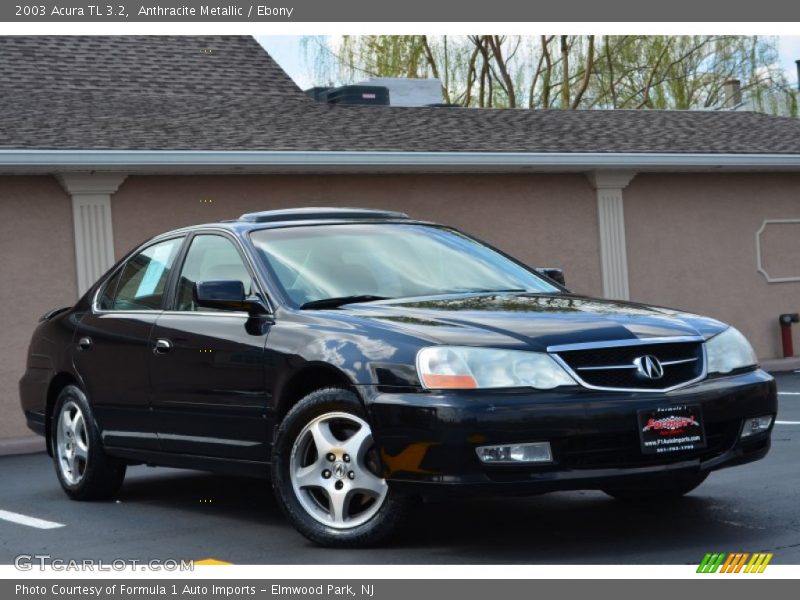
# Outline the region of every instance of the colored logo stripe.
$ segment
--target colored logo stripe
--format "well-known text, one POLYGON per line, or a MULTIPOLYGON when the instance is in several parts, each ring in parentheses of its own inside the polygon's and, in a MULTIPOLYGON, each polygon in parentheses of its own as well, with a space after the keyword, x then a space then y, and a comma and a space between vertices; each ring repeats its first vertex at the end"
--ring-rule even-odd
POLYGON ((697 573, 715 573, 726 557, 726 553, 707 553, 704 557, 697 569, 697 573))
POLYGON ((744 554, 742 554, 741 558, 732 571, 727 571, 730 573, 737 573, 742 570, 742 568, 747 560, 750 556, 746 551, 744 554))
POLYGON ((696 571, 698 573, 737 573, 741 572, 748 573, 763 573, 773 556, 771 553, 731 553, 706 553, 696 571))
POLYGON ((773 556, 773 553, 758 553, 754 555, 744 570, 745 573, 763 573, 773 556))
POLYGON ((739 572, 747 559, 750 556, 749 553, 737 553, 733 554, 730 554, 724 564, 720 572, 723 573, 730 573, 739 572))

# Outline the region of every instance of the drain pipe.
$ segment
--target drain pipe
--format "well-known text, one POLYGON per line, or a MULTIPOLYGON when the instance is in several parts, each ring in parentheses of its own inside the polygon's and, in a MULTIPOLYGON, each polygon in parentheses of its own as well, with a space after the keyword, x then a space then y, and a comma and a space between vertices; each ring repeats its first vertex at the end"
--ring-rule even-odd
POLYGON ((780 325, 783 355, 784 358, 790 358, 794 356, 791 324, 800 322, 800 314, 796 313, 786 313, 780 315, 778 320, 780 325))

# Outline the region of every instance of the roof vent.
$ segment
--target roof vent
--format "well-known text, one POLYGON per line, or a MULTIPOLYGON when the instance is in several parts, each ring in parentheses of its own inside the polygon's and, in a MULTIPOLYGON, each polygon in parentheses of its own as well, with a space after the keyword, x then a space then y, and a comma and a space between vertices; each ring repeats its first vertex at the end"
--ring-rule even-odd
POLYGON ((399 212, 357 208, 313 207, 305 208, 285 209, 247 213, 240 216, 239 221, 255 223, 262 223, 296 221, 342 220, 386 220, 409 219, 407 214, 399 212))

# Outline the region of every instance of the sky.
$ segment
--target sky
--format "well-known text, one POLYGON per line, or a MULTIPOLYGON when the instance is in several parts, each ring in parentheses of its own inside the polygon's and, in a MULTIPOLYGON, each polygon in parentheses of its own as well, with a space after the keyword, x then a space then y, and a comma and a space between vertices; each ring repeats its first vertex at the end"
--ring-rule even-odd
MULTIPOLYGON (((307 89, 316 85, 324 85, 328 82, 314 81, 313 67, 306 59, 306 55, 301 41, 303 36, 290 36, 256 36, 256 38, 278 63, 292 78, 301 89, 307 89)), ((790 83, 797 84, 797 72, 794 60, 800 60, 800 36, 783 36, 778 38, 781 65, 785 72, 790 83)))

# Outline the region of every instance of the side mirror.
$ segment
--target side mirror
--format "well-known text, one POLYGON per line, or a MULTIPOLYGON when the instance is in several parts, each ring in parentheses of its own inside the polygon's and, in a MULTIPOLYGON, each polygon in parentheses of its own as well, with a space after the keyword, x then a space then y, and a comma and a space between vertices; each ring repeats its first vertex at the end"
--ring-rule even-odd
POLYGON ((565 287, 566 286, 564 273, 561 268, 547 267, 540 267, 535 269, 535 271, 540 274, 565 287))
POLYGON ((222 280, 220 281, 211 281, 197 282, 193 288, 193 294, 196 304, 203 307, 234 311, 245 311, 252 315, 260 315, 267 314, 267 310, 259 298, 246 298, 243 283, 238 280, 222 280))

